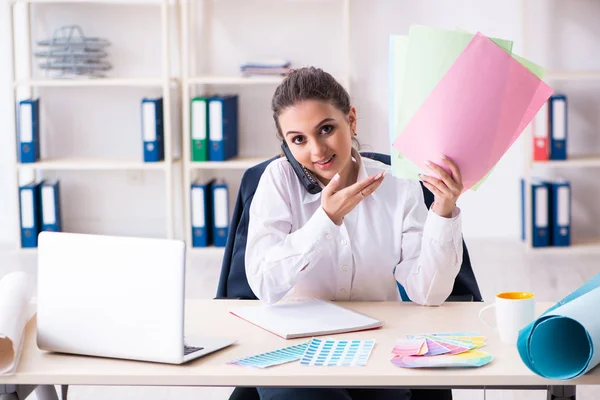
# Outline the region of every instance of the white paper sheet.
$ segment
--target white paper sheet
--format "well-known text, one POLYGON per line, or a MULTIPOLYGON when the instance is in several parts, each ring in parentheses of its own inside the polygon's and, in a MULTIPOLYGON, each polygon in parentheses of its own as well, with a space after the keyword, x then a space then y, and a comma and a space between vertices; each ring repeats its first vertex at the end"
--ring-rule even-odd
POLYGON ((9 273, 0 280, 0 374, 13 374, 17 367, 21 352, 23 335, 25 326, 35 311, 30 304, 32 289, 31 279, 23 271, 9 273))

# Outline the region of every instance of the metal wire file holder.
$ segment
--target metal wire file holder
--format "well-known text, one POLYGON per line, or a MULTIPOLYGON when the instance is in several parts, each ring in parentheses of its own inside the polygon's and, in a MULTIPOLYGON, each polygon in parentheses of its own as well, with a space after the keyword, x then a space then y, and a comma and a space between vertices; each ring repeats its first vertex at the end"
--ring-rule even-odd
POLYGON ((101 78, 106 76, 103 72, 113 68, 108 62, 101 60, 109 55, 103 49, 111 44, 105 39, 94 37, 86 37, 81 27, 77 25, 62 26, 54 32, 52 39, 37 41, 37 46, 48 47, 48 50, 35 52, 35 56, 46 60, 38 66, 45 71, 46 77, 53 78, 78 78, 82 77, 101 78), (58 71, 58 74, 52 74, 53 71, 58 71))

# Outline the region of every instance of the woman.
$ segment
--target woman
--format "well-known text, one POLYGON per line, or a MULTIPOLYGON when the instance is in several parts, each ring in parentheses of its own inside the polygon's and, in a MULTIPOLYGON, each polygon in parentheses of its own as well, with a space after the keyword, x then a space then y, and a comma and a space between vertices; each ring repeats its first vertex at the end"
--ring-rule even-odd
MULTIPOLYGON (((322 189, 320 193, 312 194, 305 189, 288 159, 282 158, 272 162, 262 175, 251 205, 246 256, 246 272, 249 285, 260 300, 269 303, 291 298, 319 298, 331 300, 384 301, 401 300, 398 284, 402 285, 413 302, 429 306, 439 306, 449 296, 462 261, 462 239, 460 215, 456 202, 463 189, 459 168, 448 158, 443 159, 452 174, 435 164, 429 163, 430 170, 441 179, 428 175, 420 176, 424 184, 435 196, 434 204, 427 210, 419 182, 385 176, 391 167, 377 161, 361 157, 356 148, 357 115, 344 88, 328 73, 313 67, 291 71, 276 90, 271 103, 278 137, 288 146, 292 157, 314 175, 322 189)), ((314 400, 321 397, 350 399, 353 391, 314 389, 274 389, 258 388, 262 398, 303 398, 301 392, 314 400)), ((384 391, 398 399, 410 395, 410 391, 384 391)))

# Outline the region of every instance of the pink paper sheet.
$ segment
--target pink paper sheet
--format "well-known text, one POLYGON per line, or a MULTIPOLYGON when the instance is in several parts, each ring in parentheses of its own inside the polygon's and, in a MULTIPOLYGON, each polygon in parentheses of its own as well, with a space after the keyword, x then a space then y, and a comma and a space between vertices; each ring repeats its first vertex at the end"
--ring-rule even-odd
POLYGON ((436 176, 425 164, 428 159, 450 171, 440 159, 443 154, 455 161, 460 169, 465 190, 470 188, 483 178, 508 150, 551 95, 552 89, 506 52, 481 33, 477 33, 467 47, 440 81, 394 143, 394 147, 428 174, 436 176))

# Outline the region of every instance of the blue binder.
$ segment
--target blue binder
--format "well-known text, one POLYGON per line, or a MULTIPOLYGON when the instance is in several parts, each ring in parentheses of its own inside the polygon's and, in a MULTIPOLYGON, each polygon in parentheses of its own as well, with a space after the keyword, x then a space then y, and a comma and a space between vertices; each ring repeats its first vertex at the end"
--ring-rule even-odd
POLYGON ((38 240, 38 236, 41 226, 40 191, 40 184, 33 182, 25 185, 19 187, 20 224, 21 228, 21 248, 33 248, 37 247, 38 240))
POLYGON ((143 149, 144 162, 158 162, 164 160, 164 135, 163 112, 163 98, 152 99, 144 98, 141 105, 142 109, 142 131, 144 151, 143 149))
POLYGON ((521 240, 525 242, 526 236, 526 228, 525 207, 525 191, 526 189, 525 180, 521 178, 520 183, 521 205, 521 240))
POLYGON ((212 186, 213 219, 213 244, 217 247, 225 247, 228 235, 229 219, 229 202, 228 187, 226 183, 222 181, 217 181, 212 186))
POLYGON ((40 159, 40 140, 39 123, 40 119, 39 108, 39 99, 27 99, 19 102, 18 115, 18 158, 20 163, 34 163, 40 159))
POLYGON ((60 185, 58 180, 54 181, 49 181, 43 180, 40 186, 41 198, 41 231, 48 231, 61 232, 62 228, 60 200, 60 185))
POLYGON ((531 222, 532 226, 532 247, 546 247, 550 245, 550 212, 549 208, 550 202, 550 185, 546 182, 539 180, 534 180, 531 185, 532 211, 532 218, 531 222))
POLYGON ((569 246, 571 242, 571 187, 569 181, 557 181, 550 184, 551 195, 550 199, 552 216, 551 220, 552 224, 552 237, 551 244, 554 246, 569 246))
POLYGON ((192 247, 206 247, 212 244, 213 223, 212 206, 212 186, 215 180, 213 179, 205 183, 193 182, 191 186, 191 215, 192 247))
POLYGON ((225 161, 237 155, 238 151, 238 95, 212 96, 209 101, 209 161, 225 161))
POLYGON ((567 160, 567 147, 568 125, 567 100, 566 96, 563 94, 556 94, 551 96, 549 100, 550 140, 550 160, 567 160))

